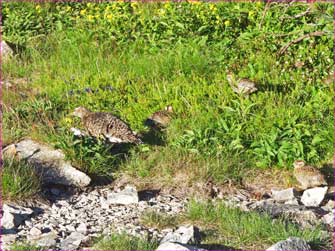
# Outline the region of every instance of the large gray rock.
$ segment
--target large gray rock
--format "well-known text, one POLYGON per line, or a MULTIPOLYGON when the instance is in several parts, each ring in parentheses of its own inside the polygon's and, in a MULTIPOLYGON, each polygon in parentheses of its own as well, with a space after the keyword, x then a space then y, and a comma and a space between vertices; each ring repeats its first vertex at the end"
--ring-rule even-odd
POLYGON ((31 217, 33 213, 32 209, 19 206, 10 205, 4 204, 3 207, 3 211, 2 224, 3 228, 7 229, 11 229, 16 227, 20 225, 23 221, 31 217))
POLYGON ((329 187, 316 187, 304 191, 303 196, 302 194, 301 202, 306 206, 312 206, 316 207, 320 205, 324 198, 327 192, 328 188, 329 187))
POLYGON ((138 194, 136 188, 130 186, 126 186, 125 189, 117 193, 113 192, 108 193, 107 198, 107 202, 110 204, 119 204, 126 205, 136 203, 140 202, 139 201, 139 199, 138 194))
POLYGON ((311 248, 305 240, 295 237, 290 237, 286 240, 278 242, 267 249, 268 250, 276 250, 280 251, 292 250, 311 250, 311 248))
POLYGON ((297 192, 296 191, 294 188, 287 188, 289 189, 281 190, 272 190, 272 197, 275 201, 282 202, 291 201, 295 199, 296 197, 297 192))
POLYGON ((205 251, 205 249, 203 249, 196 247, 184 244, 171 242, 165 242, 161 244, 160 244, 156 251, 173 251, 171 250, 179 251, 184 250, 201 251, 205 251))
POLYGON ((170 232, 165 236, 163 238, 160 243, 169 242, 177 242, 183 244, 199 244, 200 242, 200 233, 198 228, 191 225, 187 225, 189 226, 182 226, 178 228, 175 232, 170 232))
POLYGON ((41 175, 43 183, 52 184, 60 184, 70 186, 84 187, 90 184, 91 179, 84 173, 74 168, 69 162, 65 160, 65 156, 63 152, 59 150, 56 150, 48 146, 34 141, 29 139, 26 139, 14 145, 10 145, 4 149, 4 154, 10 155, 10 153, 14 154, 20 159, 25 159, 29 163, 35 167, 37 172, 41 175))
POLYGON ((60 246, 61 250, 73 250, 77 249, 80 246, 81 242, 87 237, 83 234, 78 232, 72 232, 66 239, 61 242, 60 246))
POLYGON ((1 41, 1 54, 2 58, 6 59, 12 56, 13 56, 13 51, 10 47, 5 41, 1 41))

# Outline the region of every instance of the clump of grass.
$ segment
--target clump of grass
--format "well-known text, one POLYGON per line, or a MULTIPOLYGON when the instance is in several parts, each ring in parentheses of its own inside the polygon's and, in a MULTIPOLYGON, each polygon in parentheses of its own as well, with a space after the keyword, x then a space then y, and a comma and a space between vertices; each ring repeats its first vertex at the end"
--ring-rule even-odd
POLYGON ((178 217, 175 215, 170 215, 165 213, 161 213, 154 211, 148 211, 143 214, 140 219, 142 224, 148 227, 160 229, 169 228, 173 227, 177 225, 178 225, 178 217))
POLYGON ((153 240, 152 241, 148 241, 137 237, 130 236, 126 234, 113 234, 113 235, 106 237, 102 239, 98 240, 92 248, 94 250, 155 250, 158 246, 158 242, 153 240))
POLYGON ((38 246, 33 245, 26 243, 16 243, 12 245, 11 244, 10 250, 25 250, 29 251, 34 250, 43 250, 43 248, 38 246))
POLYGON ((259 214, 256 212, 244 212, 239 209, 231 208, 221 204, 217 204, 191 201, 186 214, 186 218, 203 229, 209 229, 214 230, 215 234, 209 235, 203 242, 214 244, 219 244, 244 250, 255 249, 265 249, 277 242, 293 236, 302 238, 308 242, 314 249, 331 249, 331 244, 330 237, 325 239, 320 226, 317 226, 313 229, 301 229, 295 224, 288 222, 283 219, 277 219, 273 220, 270 216, 263 214, 259 214))
POLYGON ((14 199, 20 199, 27 198, 37 193, 40 189, 41 184, 40 179, 34 170, 34 167, 22 161, 15 160, 14 158, 10 159, 6 157, 3 162, 2 177, 2 190, 4 198, 9 200, 14 199))

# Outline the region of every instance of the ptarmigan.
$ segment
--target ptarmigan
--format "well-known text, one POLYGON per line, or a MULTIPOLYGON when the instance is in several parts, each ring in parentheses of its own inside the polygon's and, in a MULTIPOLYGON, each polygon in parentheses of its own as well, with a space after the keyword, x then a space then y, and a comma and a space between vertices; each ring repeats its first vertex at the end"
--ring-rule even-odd
POLYGON ((167 105, 164 110, 161 110, 153 113, 145 122, 146 125, 156 128, 163 128, 167 127, 171 120, 172 115, 173 113, 173 109, 171 105, 167 105))
POLYGON ((240 94, 248 95, 258 90, 255 83, 252 81, 248 79, 241 79, 235 80, 235 79, 233 75, 234 74, 228 73, 227 76, 228 83, 230 84, 234 92, 240 94))
POLYGON ((304 189, 326 185, 327 185, 325 178, 317 168, 310 166, 304 164, 306 163, 302 160, 298 160, 293 163, 294 168, 294 172, 293 173, 295 177, 301 185, 301 188, 304 189))
POLYGON ((81 118, 84 126, 91 136, 98 138, 104 138, 108 139, 112 143, 130 143, 141 144, 142 142, 124 121, 109 113, 105 112, 92 112, 87 109, 83 107, 79 107, 74 110, 73 115, 81 118))

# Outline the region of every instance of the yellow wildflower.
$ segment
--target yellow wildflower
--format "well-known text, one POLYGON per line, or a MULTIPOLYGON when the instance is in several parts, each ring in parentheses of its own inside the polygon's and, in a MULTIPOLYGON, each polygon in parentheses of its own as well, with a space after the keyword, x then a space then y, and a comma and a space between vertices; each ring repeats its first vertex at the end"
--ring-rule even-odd
POLYGON ((86 13, 86 9, 84 9, 80 11, 80 13, 81 15, 85 15, 86 13))
POLYGON ((41 6, 40 5, 36 5, 35 9, 37 10, 41 9, 41 6))
POLYGON ((227 19, 224 23, 225 26, 229 26, 230 25, 230 21, 228 20, 227 19))
POLYGON ((70 11, 71 10, 71 6, 67 6, 66 11, 70 11))
POLYGON ((136 8, 138 4, 136 3, 138 2, 131 2, 131 6, 132 8, 136 8))
POLYGON ((248 16, 250 17, 254 16, 254 11, 249 11, 248 16))
POLYGON ((87 7, 90 8, 92 5, 92 3, 87 3, 87 7))
POLYGON ((258 6, 261 6, 263 4, 261 3, 263 2, 260 1, 256 2, 257 7, 258 6))
POLYGON ((113 16, 112 14, 108 14, 106 17, 109 21, 112 20, 113 16))
POLYGON ((100 17, 100 14, 96 14, 95 17, 97 19, 101 18, 100 17))
POLYGON ((89 21, 93 21, 94 20, 94 16, 90 15, 88 15, 87 18, 89 21))

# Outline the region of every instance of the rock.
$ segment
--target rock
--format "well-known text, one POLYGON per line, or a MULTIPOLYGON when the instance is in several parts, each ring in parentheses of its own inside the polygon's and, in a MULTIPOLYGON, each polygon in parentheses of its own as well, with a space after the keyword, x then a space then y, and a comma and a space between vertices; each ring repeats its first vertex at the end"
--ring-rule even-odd
POLYGON ((184 244, 177 243, 171 242, 165 242, 161 244, 160 244, 156 251, 168 251, 175 250, 173 251, 186 250, 190 250, 194 251, 198 250, 201 251, 205 251, 205 249, 203 249, 188 245, 184 244))
POLYGON ((61 191, 59 189, 55 188, 51 188, 50 191, 53 195, 58 196, 60 195, 61 191))
POLYGON ((294 198, 296 199, 292 199, 287 201, 286 200, 284 204, 289 205, 294 205, 298 206, 299 204, 298 199, 294 198))
POLYGON ((61 250, 74 250, 78 248, 83 240, 87 237, 81 233, 77 232, 72 232, 67 238, 60 243, 60 246, 61 250))
POLYGON ((47 233, 45 233, 29 241, 34 245, 35 245, 43 247, 53 247, 56 245, 57 233, 55 231, 51 231, 47 233))
POLYGON ((14 158, 16 154, 17 153, 16 148, 14 144, 12 144, 8 146, 3 149, 2 153, 4 157, 9 158, 14 158))
POLYGON ((191 225, 187 225, 189 226, 182 226, 178 228, 175 232, 170 232, 162 239, 160 243, 169 242, 177 242, 183 244, 199 244, 200 242, 200 233, 198 228, 191 225))
MULTIPOLYGON (((70 162, 65 161, 65 156, 63 152, 59 150, 55 150, 48 146, 34 141, 29 139, 26 139, 14 145, 16 149, 16 154, 19 159, 26 159, 29 163, 35 167, 37 172, 42 176, 43 183, 50 184, 60 184, 68 186, 72 186, 83 187, 88 186, 91 180, 87 175, 71 166, 70 162)), ((12 144, 4 149, 4 152, 8 151, 7 148, 14 149, 12 144)))
POLYGON ((77 226, 76 231, 80 233, 85 234, 87 233, 87 227, 84 223, 80 223, 78 227, 77 226))
POLYGON ((107 198, 107 202, 110 204, 119 204, 126 205, 136 203, 140 202, 139 201, 139 199, 138 194, 136 188, 129 186, 127 186, 124 190, 117 193, 113 192, 108 193, 107 198))
POLYGON ((334 225, 334 209, 333 211, 327 214, 322 217, 322 222, 326 224, 331 226, 332 228, 334 225))
POLYGON ((333 209, 334 209, 335 204, 334 206, 334 200, 329 200, 325 206, 323 207, 322 208, 326 210, 331 211, 333 209))
POLYGON ((34 236, 38 236, 42 234, 42 231, 39 229, 35 227, 33 227, 29 232, 30 235, 34 236))
POLYGON ((305 240, 298 238, 294 237, 290 237, 286 240, 278 242, 272 246, 267 249, 268 250, 279 250, 277 251, 284 250, 311 250, 311 248, 305 240))
POLYGON ((294 188, 290 188, 288 189, 282 190, 276 191, 278 190, 271 190, 273 199, 278 202, 283 202, 291 200, 294 200, 296 197, 297 192, 294 188))
POLYGON ((14 228, 18 226, 24 221, 30 217, 31 217, 33 213, 32 209, 19 206, 10 205, 4 204, 3 207, 3 212, 2 225, 5 229, 9 229, 14 228))
POLYGON ((303 196, 302 194, 301 202, 306 206, 312 206, 316 207, 320 205, 323 200, 328 189, 328 187, 315 187, 317 188, 312 188, 304 191, 303 196))
POLYGON ((5 41, 1 41, 1 54, 4 59, 6 59, 12 56, 14 55, 12 54, 14 54, 12 49, 10 47, 5 41))

